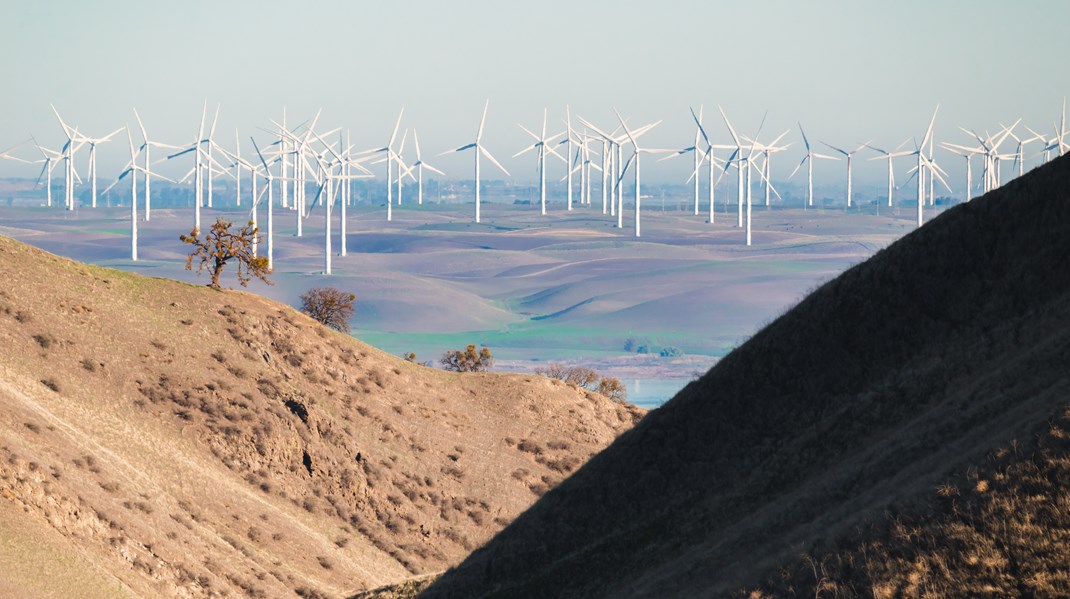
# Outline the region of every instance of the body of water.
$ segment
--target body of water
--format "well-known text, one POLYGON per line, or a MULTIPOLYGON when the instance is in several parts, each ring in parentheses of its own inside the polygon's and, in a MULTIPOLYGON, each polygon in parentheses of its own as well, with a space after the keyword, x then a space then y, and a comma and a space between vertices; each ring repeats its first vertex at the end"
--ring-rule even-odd
POLYGON ((691 381, 691 378, 649 378, 645 379, 623 379, 628 391, 628 401, 641 407, 651 409, 658 407, 670 399, 691 381))

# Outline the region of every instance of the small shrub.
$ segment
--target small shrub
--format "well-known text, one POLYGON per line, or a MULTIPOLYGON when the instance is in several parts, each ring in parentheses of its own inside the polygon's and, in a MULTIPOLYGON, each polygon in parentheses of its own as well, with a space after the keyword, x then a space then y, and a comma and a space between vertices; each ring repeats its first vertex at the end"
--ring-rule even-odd
POLYGON ((444 353, 440 361, 445 370, 460 372, 476 372, 489 370, 494 362, 490 349, 484 346, 477 352, 476 346, 470 344, 463 350, 449 350, 444 353))
POLYGON ((44 386, 48 388, 54 392, 60 392, 60 385, 55 379, 51 378, 45 378, 40 381, 44 386))
POLYGON ((604 377, 599 381, 598 388, 599 393, 615 401, 623 403, 627 398, 627 390, 625 386, 619 379, 612 377, 604 377))
POLYGON ((55 343, 55 338, 46 333, 44 334, 37 334, 33 336, 34 341, 37 342, 40 347, 47 350, 55 343))
POLYGON ((674 346, 669 346, 662 348, 659 352, 660 357, 677 357, 682 355, 683 353, 680 349, 674 346))
POLYGON ((597 373, 593 370, 588 368, 576 366, 568 367, 559 363, 551 363, 544 367, 539 367, 535 368, 534 372, 539 375, 557 379, 573 385, 591 390, 596 390, 599 377, 597 373))
POLYGON ((86 370, 90 372, 95 372, 97 369, 97 362, 89 358, 84 358, 81 362, 81 366, 86 370))

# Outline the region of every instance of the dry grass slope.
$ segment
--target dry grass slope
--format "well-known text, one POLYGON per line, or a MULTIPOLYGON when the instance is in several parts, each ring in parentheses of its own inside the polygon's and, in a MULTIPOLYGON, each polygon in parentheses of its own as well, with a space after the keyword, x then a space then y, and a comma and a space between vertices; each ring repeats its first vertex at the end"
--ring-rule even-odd
POLYGON ((807 572, 825 589, 842 589, 844 594, 958 594, 997 595, 1062 594, 1067 576, 1065 515, 1065 463, 1070 457, 1055 432, 1035 451, 1014 453, 993 465, 985 457, 1019 439, 1027 447, 1064 412, 1070 387, 1066 372, 1070 350, 1070 157, 1063 157, 938 218, 812 293, 619 439, 423 594, 429 597, 527 597, 732 596, 768 580, 764 593, 815 592, 801 583, 807 572), (883 527, 914 539, 909 543, 865 535, 883 527), (948 496, 942 513, 928 507, 938 487, 948 496), (975 501, 974 494, 982 471, 988 488, 975 501), (814 569, 797 561, 802 554, 813 555, 814 569), (1044 560, 1037 569, 1022 566, 1026 559, 1044 560), (989 569, 970 579, 968 568, 989 569), (1009 513, 1032 505, 1020 518, 1009 513))
MULTIPOLYGON (((0 407, 0 502, 44 539, 60 534, 70 548, 56 560, 77 559, 80 575, 98 587, 135 596, 335 597, 445 569, 483 543, 531 503, 639 419, 643 412, 541 377, 486 374, 460 375, 414 365, 327 329, 289 308, 247 293, 209 289, 79 264, 0 237, 0 407)), ((62 574, 50 588, 26 588, 13 571, 0 569, 0 587, 28 597, 66 595, 62 574)), ((0 546, 0 563, 26 563, 34 536, 20 536, 0 546)))

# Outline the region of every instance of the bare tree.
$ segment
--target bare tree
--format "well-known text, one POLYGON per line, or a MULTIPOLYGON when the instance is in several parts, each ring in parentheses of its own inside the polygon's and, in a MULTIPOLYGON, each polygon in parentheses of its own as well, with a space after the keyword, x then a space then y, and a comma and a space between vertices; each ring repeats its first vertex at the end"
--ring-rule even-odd
POLYGON ((478 352, 475 345, 468 345, 465 350, 450 350, 445 352, 441 358, 440 362, 446 370, 461 372, 475 372, 488 370, 493 365, 493 360, 490 349, 484 346, 478 352))
POLYGON ((258 230, 251 222, 237 231, 231 229, 232 223, 222 218, 218 218, 207 234, 202 240, 196 227, 187 235, 180 235, 180 240, 193 246, 191 253, 187 256, 186 269, 192 270, 193 261, 199 258, 198 274, 205 269, 209 270, 211 277, 210 287, 220 289, 219 280, 224 267, 230 261, 234 260, 237 264, 237 276, 241 286, 246 286, 253 276, 271 285, 267 277, 270 273, 269 263, 266 257, 255 255, 253 250, 254 244, 260 241, 258 230))
POLYGON ((299 297, 302 303, 301 310, 315 320, 331 328, 347 334, 350 330, 349 322, 355 311, 354 304, 356 297, 354 293, 344 292, 334 287, 319 287, 310 289, 299 297))

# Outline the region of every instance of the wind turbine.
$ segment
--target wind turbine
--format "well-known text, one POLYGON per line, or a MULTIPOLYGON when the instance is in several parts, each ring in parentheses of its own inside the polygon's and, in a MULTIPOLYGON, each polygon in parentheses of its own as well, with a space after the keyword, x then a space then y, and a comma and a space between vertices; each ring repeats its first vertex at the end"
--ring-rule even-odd
POLYGON ((108 142, 115 135, 122 131, 125 127, 122 127, 101 138, 91 138, 87 136, 79 135, 81 142, 89 144, 88 173, 91 183, 91 207, 95 208, 97 205, 97 178, 96 155, 96 144, 108 142))
POLYGON ((944 149, 950 152, 965 158, 966 162, 966 188, 964 196, 967 203, 972 199, 972 164, 971 160, 973 155, 984 155, 984 147, 973 148, 944 142, 946 143, 941 144, 944 149))
POLYGON ((508 176, 511 176, 507 170, 482 146, 481 141, 484 128, 487 111, 489 107, 489 99, 487 99, 476 137, 474 142, 459 147, 439 154, 440 156, 463 151, 470 149, 474 149, 475 166, 474 171, 475 195, 475 222, 480 223, 480 156, 483 155, 508 176))
POLYGON ((789 179, 793 177, 803 164, 807 164, 808 174, 808 197, 807 206, 813 207, 813 159, 818 158, 830 160, 840 160, 837 157, 818 153, 813 151, 809 143, 801 124, 802 123, 798 123, 799 129, 804 141, 807 152, 806 154, 789 177, 789 179))
MULTIPOLYGON (((272 196, 273 178, 270 168, 262 153, 256 143, 254 138, 250 137, 251 141, 263 167, 265 176, 267 180, 267 210, 268 232, 267 237, 268 251, 267 255, 269 271, 273 269, 273 200, 272 196)), ((253 208, 255 211, 255 203, 253 208)), ((282 184, 285 185, 285 180, 282 184)))
POLYGON ((75 142, 80 139, 77 128, 71 128, 63 121, 54 105, 51 105, 52 109, 63 130, 67 140, 62 149, 61 154, 64 161, 65 199, 65 205, 68 210, 75 210, 74 187, 74 180, 77 179, 81 182, 74 167, 73 159, 75 152, 79 149, 84 142, 79 141, 76 147, 75 142))
MULTIPOLYGON (((640 173, 641 155, 644 153, 653 154, 669 152, 672 150, 659 149, 641 148, 637 142, 640 131, 633 132, 627 126, 622 116, 614 108, 614 111, 620 123, 633 147, 633 154, 628 163, 634 162, 635 210, 635 235, 637 238, 641 236, 641 182, 640 173)), ((647 127, 642 131, 644 132, 652 128, 662 121, 659 121, 647 127)), ((622 170, 622 176, 624 171, 627 167, 622 170)))
POLYGON ((422 160, 420 147, 416 130, 414 128, 413 132, 416 157, 416 161, 409 169, 415 168, 417 171, 418 197, 418 205, 422 205, 423 191, 423 170, 425 167, 432 172, 445 176, 445 173, 430 165, 422 160))
POLYGON ((659 162, 667 160, 688 153, 692 153, 693 159, 693 171, 688 181, 693 182, 694 215, 698 216, 700 212, 699 203, 700 184, 699 177, 699 173, 701 161, 705 159, 705 155, 700 155, 699 143, 702 132, 700 123, 702 118, 703 107, 701 105, 699 114, 696 118, 692 109, 692 115, 696 123, 696 127, 693 145, 674 152, 659 160, 659 162))
POLYGON ((157 141, 152 141, 148 138, 146 129, 135 107, 133 111, 143 137, 143 142, 139 150, 144 153, 145 189, 145 222, 151 221, 151 176, 148 171, 151 163, 151 149, 154 147, 165 149, 181 149, 177 146, 162 143, 157 141))
POLYGON ((1033 137, 1025 138, 1020 138, 1012 133, 1011 136, 1017 143, 1017 147, 1015 153, 1015 165, 1017 168, 1019 177, 1024 174, 1024 162, 1025 158, 1024 151, 1025 146, 1036 141, 1045 142, 1045 137, 1030 130, 1031 133, 1033 133, 1033 137))
MULTIPOLYGON (((720 112, 733 140, 734 144, 735 150, 726 163, 725 167, 726 171, 734 161, 737 169, 737 227, 742 228, 743 224, 744 180, 744 175, 742 162, 739 158, 743 151, 742 143, 730 123, 722 107, 718 106, 720 112)), ((749 157, 747 162, 749 166, 749 157)))
POLYGON ((35 189, 39 185, 42 177, 46 177, 46 205, 52 207, 52 172, 56 165, 56 161, 60 160, 63 156, 62 152, 46 148, 38 144, 34 141, 35 145, 42 154, 43 160, 37 162, 44 162, 44 165, 35 185, 35 189))
MULTIPOLYGON (((346 207, 349 183, 353 179, 374 177, 373 173, 350 159, 352 144, 345 145, 344 150, 341 133, 339 131, 339 151, 335 151, 333 147, 325 141, 321 135, 312 133, 324 148, 324 152, 315 158, 320 167, 321 179, 315 202, 320 198, 325 188, 327 192, 325 214, 325 274, 331 274, 330 217, 335 197, 339 200, 340 212, 340 239, 339 256, 347 256, 347 230, 346 207), (362 172, 353 175, 350 166, 355 166, 362 172), (332 161, 325 160, 328 153, 335 157, 332 161)), ((404 175, 399 168, 399 179, 404 175)))
POLYGON ((900 152, 900 148, 911 140, 907 139, 891 151, 887 151, 878 147, 873 146, 867 143, 865 146, 883 155, 870 158, 872 160, 886 159, 887 163, 888 177, 887 176, 888 186, 888 206, 893 207, 893 192, 894 184, 893 159, 897 157, 906 156, 912 153, 908 151, 900 152))
POLYGON ((714 149, 730 149, 734 146, 718 145, 714 145, 711 140, 702 123, 702 108, 700 105, 700 112, 697 116, 692 108, 688 107, 699 132, 701 135, 706 146, 704 157, 708 164, 708 187, 709 217, 708 222, 712 225, 715 221, 715 187, 720 181, 720 176, 714 181, 714 170, 715 164, 718 160, 714 154, 714 149))
POLYGON ((776 138, 770 144, 759 144, 756 139, 752 140, 752 153, 754 149, 759 150, 762 160, 762 165, 759 171, 760 179, 764 189, 764 204, 767 209, 770 205, 770 191, 773 191, 780 199, 780 195, 771 184, 771 156, 777 153, 784 151, 790 147, 790 143, 784 146, 777 146, 777 144, 791 130, 789 129, 776 138))
POLYGON ((386 176, 387 184, 387 220, 392 221, 393 189, 393 164, 396 159, 398 162, 398 171, 400 172, 404 165, 400 158, 393 148, 404 112, 404 108, 402 108, 399 113, 387 145, 381 148, 366 150, 360 154, 367 155, 379 153, 386 153, 387 172, 386 176))
POLYGON ((553 135, 548 139, 546 135, 547 117, 547 111, 544 107, 544 117, 541 131, 541 135, 537 135, 522 125, 518 126, 533 139, 534 143, 526 147, 513 155, 513 159, 532 150, 537 150, 537 167, 539 174, 539 186, 541 214, 546 216, 546 200, 545 167, 546 155, 548 151, 563 160, 565 160, 552 147, 547 145, 562 134, 553 135))
POLYGON ((918 181, 917 216, 917 227, 921 227, 923 223, 923 212, 925 196, 925 182, 924 169, 929 167, 931 175, 938 178, 948 187, 946 182, 935 168, 935 164, 925 156, 924 150, 926 145, 930 143, 936 118, 939 108, 939 103, 934 110, 934 112, 921 143, 915 146, 915 151, 910 153, 917 157, 917 165, 914 170, 918 181))
POLYGON ((853 150, 848 151, 831 145, 822 141, 821 143, 833 150, 842 154, 846 157, 847 167, 847 208, 852 207, 852 161, 853 155, 867 147, 868 142, 862 144, 853 150))
POLYGON ((147 177, 151 174, 168 181, 173 182, 171 179, 155 173, 150 173, 147 167, 138 166, 137 159, 142 150, 135 150, 130 128, 127 125, 126 129, 130 154, 130 160, 116 179, 102 192, 106 194, 124 178, 129 175, 131 179, 131 261, 138 261, 138 245, 137 174, 140 170, 147 177))

